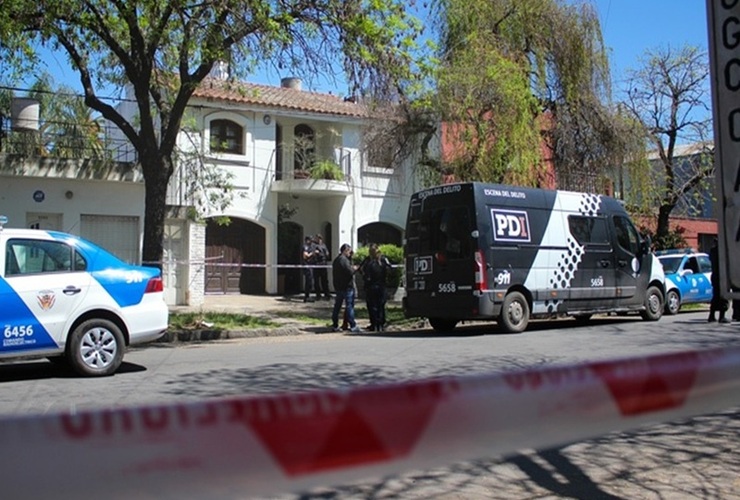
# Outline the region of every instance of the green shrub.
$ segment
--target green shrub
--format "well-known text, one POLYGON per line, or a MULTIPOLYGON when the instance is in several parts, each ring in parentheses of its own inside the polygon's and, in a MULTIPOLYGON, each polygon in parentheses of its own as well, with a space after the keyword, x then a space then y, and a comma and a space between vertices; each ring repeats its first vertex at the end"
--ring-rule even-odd
POLYGON ((324 160, 318 162, 311 167, 310 172, 311 178, 316 179, 324 179, 340 181, 344 179, 344 175, 338 164, 328 160, 324 160))
MULTIPOLYGON (((403 248, 392 244, 380 244, 379 248, 381 252, 389 261, 394 267, 387 273, 386 282, 386 287, 393 289, 398 288, 401 284, 403 272, 403 267, 395 267, 404 264, 404 259, 403 248)), ((353 263, 360 265, 369 255, 369 247, 360 247, 355 250, 353 258, 353 263)))

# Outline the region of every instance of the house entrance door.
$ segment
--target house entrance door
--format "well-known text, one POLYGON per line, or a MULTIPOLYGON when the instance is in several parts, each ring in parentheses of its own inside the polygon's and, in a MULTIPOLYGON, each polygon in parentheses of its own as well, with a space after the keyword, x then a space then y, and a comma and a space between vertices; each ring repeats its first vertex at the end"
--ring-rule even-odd
POLYGON ((212 219, 208 221, 206 229, 206 263, 205 293, 238 294, 260 294, 265 293, 265 230, 260 226, 248 221, 232 218, 230 225, 219 225, 212 219))

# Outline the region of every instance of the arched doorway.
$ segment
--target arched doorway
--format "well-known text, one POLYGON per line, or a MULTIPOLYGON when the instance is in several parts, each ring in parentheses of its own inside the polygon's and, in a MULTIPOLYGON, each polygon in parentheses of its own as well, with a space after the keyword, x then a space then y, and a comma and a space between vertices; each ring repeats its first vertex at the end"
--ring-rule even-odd
MULTIPOLYGON (((278 223, 278 266, 284 265, 293 266, 301 264, 301 251, 303 240, 303 230, 302 226, 294 222, 288 221, 278 223)), ((302 288, 301 269, 294 267, 278 267, 278 293, 286 295, 299 293, 302 288)))
POLYGON ((205 293, 260 294, 265 293, 265 229, 253 222, 232 218, 228 225, 220 225, 213 219, 207 220, 206 233, 206 256, 207 260, 205 282, 205 293), (257 264, 257 267, 243 267, 242 264, 257 264))

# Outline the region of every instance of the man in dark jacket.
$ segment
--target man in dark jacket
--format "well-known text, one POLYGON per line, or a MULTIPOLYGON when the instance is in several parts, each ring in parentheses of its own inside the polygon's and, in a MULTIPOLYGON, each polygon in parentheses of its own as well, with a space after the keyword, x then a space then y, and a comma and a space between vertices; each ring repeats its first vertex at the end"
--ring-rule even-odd
POLYGON ((333 284, 335 291, 335 301, 332 313, 332 330, 336 332, 341 331, 339 327, 339 312, 343 302, 345 305, 347 318, 351 332, 359 332, 360 330, 356 324, 354 311, 355 289, 354 275, 356 270, 350 259, 352 249, 350 245, 345 243, 340 248, 340 253, 334 260, 332 264, 333 278, 333 284))
POLYGON ((719 313, 719 322, 724 323, 729 323, 729 321, 725 316, 728 306, 728 301, 722 298, 720 291, 720 277, 719 254, 717 239, 715 239, 709 253, 712 273, 711 280, 713 294, 710 306, 708 321, 712 322, 716 321, 715 313, 719 313))
POLYGON ((318 233, 314 238, 314 243, 316 251, 315 265, 319 267, 314 267, 314 283, 317 299, 321 298, 322 293, 326 300, 331 298, 328 282, 328 275, 326 266, 329 261, 329 251, 323 240, 323 237, 318 233))
POLYGON ((305 239, 301 254, 302 258, 304 279, 304 297, 303 301, 306 302, 313 301, 310 299, 310 295, 314 290, 314 275, 312 267, 315 263, 317 251, 312 239, 311 236, 306 236, 305 239))
POLYGON ((387 273, 392 266, 386 257, 382 255, 378 245, 374 243, 369 246, 369 254, 360 267, 360 270, 363 276, 367 307, 370 318, 370 330, 375 331, 383 331, 385 327, 386 285, 387 273))

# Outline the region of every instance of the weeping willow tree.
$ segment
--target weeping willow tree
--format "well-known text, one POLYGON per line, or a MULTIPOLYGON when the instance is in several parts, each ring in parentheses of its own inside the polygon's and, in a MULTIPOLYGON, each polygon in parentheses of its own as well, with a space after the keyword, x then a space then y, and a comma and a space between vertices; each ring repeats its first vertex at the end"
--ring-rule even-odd
POLYGON ((436 6, 439 12, 440 67, 437 75, 438 89, 437 105, 444 122, 454 124, 447 131, 447 142, 455 145, 453 154, 441 165, 460 179, 536 185, 547 184, 547 174, 555 174, 558 187, 601 191, 607 167, 620 164, 633 154, 636 145, 631 134, 626 137, 620 133, 627 125, 619 112, 611 107, 608 60, 597 15, 591 4, 558 0, 439 0, 436 6), (548 171, 548 162, 555 168, 548 171))

